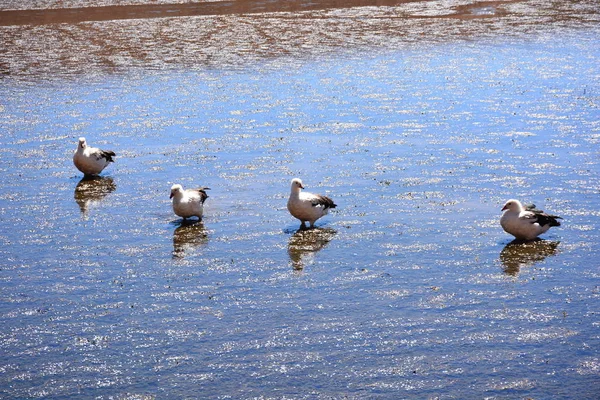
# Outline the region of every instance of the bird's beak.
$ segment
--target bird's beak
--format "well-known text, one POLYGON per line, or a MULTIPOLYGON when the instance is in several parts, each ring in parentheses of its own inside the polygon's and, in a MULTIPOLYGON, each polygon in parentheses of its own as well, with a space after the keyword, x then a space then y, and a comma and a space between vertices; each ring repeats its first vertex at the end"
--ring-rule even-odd
POLYGON ((304 189, 304 186, 301 184, 299 187, 302 189, 304 189))
POLYGON ((174 195, 173 193, 170 193, 170 199, 172 199, 174 195))
POLYGON ((504 206, 501 211, 507 210, 509 208, 506 206, 504 206))

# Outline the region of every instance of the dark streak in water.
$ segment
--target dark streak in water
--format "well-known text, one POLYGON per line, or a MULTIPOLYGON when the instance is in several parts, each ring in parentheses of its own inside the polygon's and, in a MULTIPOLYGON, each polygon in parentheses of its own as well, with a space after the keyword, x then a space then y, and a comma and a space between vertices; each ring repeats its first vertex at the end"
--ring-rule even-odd
MULTIPOLYGON (((391 7, 419 1, 413 0, 356 0, 346 1, 330 0, 308 1, 281 1, 245 0, 243 1, 225 1, 177 4, 156 4, 101 6, 67 8, 16 10, 8 10, 0 11, 0 26, 27 25, 39 25, 63 23, 78 23, 88 21, 101 21, 131 19, 140 19, 195 16, 210 16, 240 14, 273 13, 294 13, 319 10, 364 7, 391 7)), ((456 7, 457 16, 464 17, 488 17, 496 14, 496 7, 501 4, 518 2, 518 0, 509 1, 485 2, 466 5, 456 7), (485 8, 485 12, 480 11, 485 8)))
POLYGON ((124 19, 139 19, 173 17, 263 13, 274 12, 295 12, 308 11, 332 8, 345 8, 371 6, 391 6, 411 2, 410 0, 358 0, 342 2, 336 0, 306 1, 260 1, 227 1, 179 4, 155 4, 87 7, 75 8, 24 10, 9 10, 0 12, 0 25, 37 25, 59 23, 77 23, 87 21, 100 21, 124 19))

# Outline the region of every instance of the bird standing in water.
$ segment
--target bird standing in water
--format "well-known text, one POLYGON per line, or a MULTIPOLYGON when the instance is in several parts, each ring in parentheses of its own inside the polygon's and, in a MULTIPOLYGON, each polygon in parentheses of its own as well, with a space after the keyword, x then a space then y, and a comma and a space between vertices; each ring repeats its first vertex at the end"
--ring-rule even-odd
POLYGON ((329 210, 338 206, 329 197, 322 195, 305 192, 300 191, 305 188, 299 178, 294 178, 291 182, 291 190, 287 205, 290 214, 301 221, 301 228, 306 228, 305 222, 309 221, 311 229, 312 227, 313 229, 315 221, 327 214, 328 214, 329 210))
POLYGON ((208 197, 206 190, 209 190, 208 186, 195 189, 190 189, 184 190, 181 184, 174 184, 171 188, 170 198, 172 199, 172 205, 174 213, 179 216, 184 218, 184 220, 189 217, 196 216, 201 221, 203 214, 203 205, 208 197))
POLYGON ((502 209, 503 214, 500 220, 500 224, 505 231, 520 240, 532 240, 536 238, 540 235, 548 231, 552 227, 561 225, 558 219, 562 219, 561 217, 548 214, 541 210, 536 209, 535 205, 529 205, 523 206, 519 200, 512 199, 507 201, 502 209))
POLYGON ((117 155, 112 151, 101 150, 101 149, 88 146, 85 138, 80 136, 78 145, 73 157, 73 161, 78 170, 84 173, 84 175, 89 176, 97 175, 107 166, 112 162, 114 162, 113 158, 117 155))

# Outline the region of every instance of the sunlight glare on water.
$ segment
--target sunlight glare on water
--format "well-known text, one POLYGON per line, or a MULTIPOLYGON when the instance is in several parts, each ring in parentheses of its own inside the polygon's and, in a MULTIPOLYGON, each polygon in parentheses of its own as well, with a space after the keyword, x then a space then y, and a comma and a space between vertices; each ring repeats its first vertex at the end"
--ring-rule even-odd
MULTIPOLYGON (((76 10, 76 20, 52 24, 1 24, 0 135, 2 158, 0 189, 0 327, 0 397, 15 398, 594 398, 599 390, 599 244, 600 33, 595 2, 569 2, 551 6, 532 1, 485 4, 391 1, 387 4, 226 13, 220 1, 211 12, 172 18, 128 18, 122 8, 113 20, 76 10), (500 208, 511 197, 563 216, 563 226, 549 230, 538 243, 517 244, 499 227, 500 208), (329 195, 339 207, 317 222, 316 230, 302 231, 285 208, 292 177, 301 177, 308 191, 329 195), (202 223, 184 223, 173 214, 168 193, 175 182, 187 188, 210 186, 202 223), (96 179, 84 179, 72 164, 72 154, 81 135, 93 146, 115 151, 117 160, 96 179)), ((1 14, 5 18, 31 18, 26 14, 1 14)), ((259 7, 261 2, 241 2, 244 7, 259 7)), ((63 9, 51 18, 68 18, 63 9)))

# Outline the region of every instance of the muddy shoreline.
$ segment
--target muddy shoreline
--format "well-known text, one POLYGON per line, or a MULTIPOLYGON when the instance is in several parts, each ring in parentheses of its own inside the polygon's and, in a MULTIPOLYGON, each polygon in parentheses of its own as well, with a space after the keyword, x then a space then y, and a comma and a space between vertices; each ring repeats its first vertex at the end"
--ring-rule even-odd
POLYGON ((334 0, 322 0, 313 2, 295 1, 267 2, 263 0, 246 1, 218 1, 210 2, 188 3, 146 4, 130 4, 60 8, 8 10, 0 10, 0 26, 27 25, 40 25, 60 23, 77 23, 91 21, 102 21, 128 19, 140 19, 174 17, 209 16, 240 14, 279 13, 295 13, 320 10, 344 8, 365 7, 391 7, 412 2, 411 0, 354 0, 346 2, 341 2, 334 0))
POLYGON ((18 79, 47 80, 76 75, 94 75, 139 70, 226 68, 238 68, 264 62, 294 62, 298 59, 349 56, 439 43, 532 37, 550 35, 556 28, 593 32, 600 29, 598 13, 593 2, 565 2, 558 4, 540 4, 530 1, 457 3, 419 2, 399 2, 394 6, 365 6, 378 2, 360 1, 336 7, 336 2, 245 2, 189 4, 127 5, 54 10, 0 11, 0 54, 0 76, 10 76, 18 79), (179 12, 197 13, 197 16, 173 17, 179 12), (309 11, 290 11, 307 7, 313 9, 309 11))

